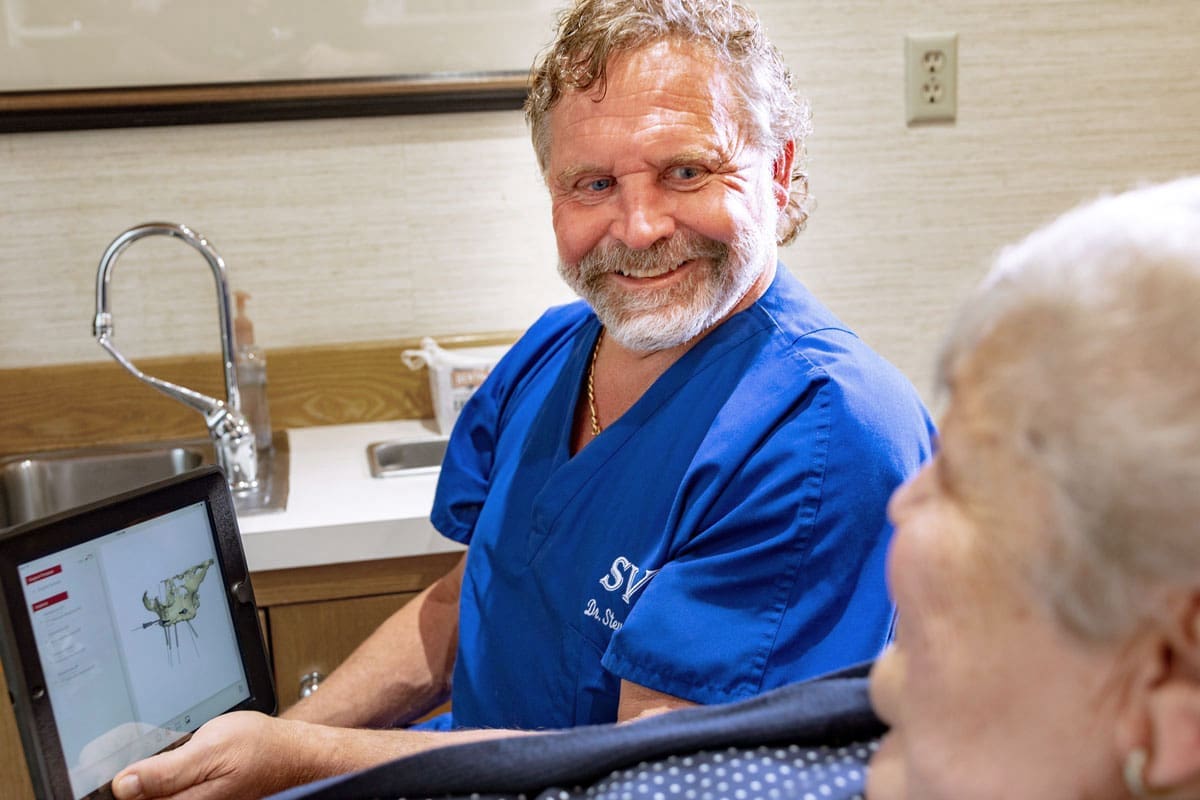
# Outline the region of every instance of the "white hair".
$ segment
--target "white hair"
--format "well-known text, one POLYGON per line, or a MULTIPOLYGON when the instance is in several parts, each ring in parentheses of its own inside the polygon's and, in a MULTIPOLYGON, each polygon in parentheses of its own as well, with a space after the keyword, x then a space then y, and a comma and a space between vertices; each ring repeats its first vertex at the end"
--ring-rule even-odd
POLYGON ((989 405, 1012 420, 1004 445, 1030 465, 1046 488, 1053 514, 1048 548, 1029 557, 1030 576, 1066 626, 1085 637, 1107 640, 1124 634, 1155 611, 1151 589, 1200 586, 1200 176, 1103 198, 1072 211, 999 254, 993 269, 950 332, 939 361, 939 385, 945 389, 985 341, 990 360, 975 366, 989 405))

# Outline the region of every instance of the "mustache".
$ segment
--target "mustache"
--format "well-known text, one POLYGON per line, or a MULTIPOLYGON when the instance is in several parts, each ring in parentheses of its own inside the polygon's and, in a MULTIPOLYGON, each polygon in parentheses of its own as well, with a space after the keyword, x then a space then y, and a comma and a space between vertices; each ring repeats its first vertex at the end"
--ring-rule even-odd
POLYGON ((637 250, 619 242, 596 247, 585 255, 578 264, 579 276, 584 280, 595 279, 608 273, 623 272, 634 275, 657 274, 673 268, 686 261, 693 259, 711 259, 717 262, 723 261, 728 255, 730 249, 725 244, 697 234, 677 234, 669 239, 659 240, 648 248, 637 250))

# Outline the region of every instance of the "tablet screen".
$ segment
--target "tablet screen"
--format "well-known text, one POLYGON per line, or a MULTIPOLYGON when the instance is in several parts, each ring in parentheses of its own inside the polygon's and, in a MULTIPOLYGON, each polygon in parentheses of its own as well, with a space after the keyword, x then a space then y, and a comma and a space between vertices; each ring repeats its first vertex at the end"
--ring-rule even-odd
POLYGON ((73 794, 78 799, 106 784, 124 765, 161 751, 215 716, 245 701, 250 694, 206 503, 201 501, 18 565, 18 573, 73 794))

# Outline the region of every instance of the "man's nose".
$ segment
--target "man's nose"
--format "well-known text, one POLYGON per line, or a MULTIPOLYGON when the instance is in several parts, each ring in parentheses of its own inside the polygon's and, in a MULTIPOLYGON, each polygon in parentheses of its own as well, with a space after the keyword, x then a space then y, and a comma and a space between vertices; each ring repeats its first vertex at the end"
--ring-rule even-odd
POLYGON ((621 187, 620 198, 617 214, 611 229, 612 236, 632 249, 639 250, 645 249, 662 239, 670 238, 675 230, 675 222, 668 202, 659 187, 627 185, 621 187))

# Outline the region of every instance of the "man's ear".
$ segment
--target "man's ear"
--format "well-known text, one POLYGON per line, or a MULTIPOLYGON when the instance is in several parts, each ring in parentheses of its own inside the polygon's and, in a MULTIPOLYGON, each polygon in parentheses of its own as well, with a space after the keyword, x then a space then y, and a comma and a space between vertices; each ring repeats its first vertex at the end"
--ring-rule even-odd
POLYGON ((1165 633, 1142 656, 1151 660, 1142 664, 1131 697, 1136 703, 1131 715, 1140 718, 1140 722, 1129 726, 1130 734, 1122 752, 1138 747, 1145 751, 1146 759, 1142 779, 1149 790, 1180 789, 1184 787, 1200 788, 1200 594, 1193 594, 1177 607, 1169 624, 1174 629, 1165 633))
POLYGON ((795 157, 795 140, 788 140, 777 155, 773 165, 773 178, 774 194, 778 208, 782 209, 786 207, 789 200, 793 166, 795 157))

